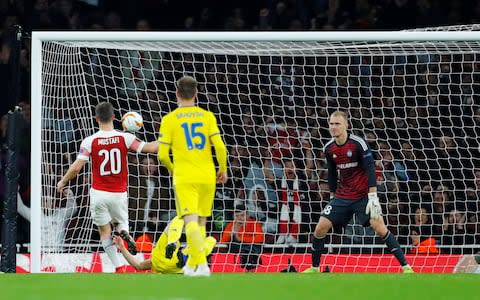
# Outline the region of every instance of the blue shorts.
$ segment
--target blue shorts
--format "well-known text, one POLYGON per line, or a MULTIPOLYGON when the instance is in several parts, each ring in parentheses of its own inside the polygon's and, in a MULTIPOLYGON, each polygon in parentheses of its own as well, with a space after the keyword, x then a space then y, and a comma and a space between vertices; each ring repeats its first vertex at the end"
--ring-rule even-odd
POLYGON ((359 200, 349 200, 336 198, 332 198, 328 204, 321 213, 321 215, 331 221, 334 227, 344 227, 350 221, 354 214, 355 214, 359 223, 366 227, 370 226, 370 216, 365 213, 367 202, 368 204, 368 197, 365 197, 359 200))

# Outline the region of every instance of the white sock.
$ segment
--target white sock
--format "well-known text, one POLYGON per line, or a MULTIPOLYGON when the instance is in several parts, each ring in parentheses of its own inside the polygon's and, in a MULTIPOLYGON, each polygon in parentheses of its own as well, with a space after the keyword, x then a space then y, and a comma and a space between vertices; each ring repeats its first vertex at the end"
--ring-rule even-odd
POLYGON ((197 268, 209 268, 208 265, 208 263, 205 263, 198 265, 197 268))
POLYGON ((120 266, 120 262, 117 255, 117 249, 114 244, 112 238, 108 239, 101 240, 101 243, 106 253, 112 262, 115 268, 119 267, 120 266))

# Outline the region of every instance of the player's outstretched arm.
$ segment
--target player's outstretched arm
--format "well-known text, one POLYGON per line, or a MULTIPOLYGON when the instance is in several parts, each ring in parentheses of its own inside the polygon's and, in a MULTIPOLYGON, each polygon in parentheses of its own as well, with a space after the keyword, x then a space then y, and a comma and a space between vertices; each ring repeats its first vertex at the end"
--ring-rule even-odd
POLYGON ((155 141, 151 142, 145 143, 144 147, 142 148, 142 152, 145 153, 151 153, 155 154, 158 153, 159 144, 158 141, 155 141))
POLYGON ((121 253, 129 264, 137 270, 150 270, 152 265, 151 263, 151 259, 147 259, 143 261, 140 261, 135 258, 125 247, 122 238, 118 236, 114 236, 113 239, 114 243, 117 248, 121 253))
POLYGON ((87 161, 85 160, 80 159, 76 159, 74 163, 70 166, 68 170, 61 180, 57 183, 57 190, 60 194, 61 193, 63 189, 69 181, 76 177, 87 161))

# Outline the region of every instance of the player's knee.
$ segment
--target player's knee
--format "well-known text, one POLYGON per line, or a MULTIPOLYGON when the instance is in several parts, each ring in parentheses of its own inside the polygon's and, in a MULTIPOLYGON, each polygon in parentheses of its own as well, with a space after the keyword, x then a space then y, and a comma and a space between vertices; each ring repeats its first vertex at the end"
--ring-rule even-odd
POLYGON ((183 221, 184 219, 185 224, 192 222, 196 222, 198 225, 198 215, 196 214, 188 214, 183 216, 183 221))
POLYGON ((322 217, 316 226, 314 234, 317 237, 322 237, 326 235, 330 229, 332 225, 330 221, 327 219, 322 217))
POLYGON ((370 224, 372 228, 377 234, 379 236, 383 237, 388 231, 387 227, 381 219, 372 220, 374 219, 370 220, 370 224))
POLYGON ((206 226, 207 220, 207 218, 205 217, 198 217, 198 222, 200 226, 206 226))
POLYGON ((327 234, 328 230, 323 229, 325 228, 316 227, 316 228, 314 232, 314 236, 317 237, 323 237, 327 234))

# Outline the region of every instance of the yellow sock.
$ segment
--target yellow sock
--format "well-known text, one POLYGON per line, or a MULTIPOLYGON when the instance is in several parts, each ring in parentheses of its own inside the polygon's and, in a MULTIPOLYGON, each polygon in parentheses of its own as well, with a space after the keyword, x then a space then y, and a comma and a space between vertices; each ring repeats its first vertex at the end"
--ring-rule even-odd
POLYGON ((210 255, 217 242, 215 238, 211 236, 208 236, 204 241, 204 250, 205 256, 206 256, 210 255))
MULTIPOLYGON (((217 241, 214 237, 210 236, 208 237, 206 237, 203 244, 205 256, 206 256, 210 255, 216 245, 217 241)), ((187 246, 181 251, 186 255, 191 255, 189 247, 187 246)))
POLYGON ((177 217, 175 217, 169 224, 167 231, 168 243, 167 241, 168 244, 172 243, 176 243, 180 239, 181 235, 184 224, 184 220, 177 217))
POLYGON ((200 232, 199 226, 197 222, 192 221, 186 224, 185 228, 187 239, 187 243, 189 250, 191 254, 187 261, 187 265, 192 268, 196 266, 201 264, 206 263, 206 257, 204 251, 203 242, 204 240, 200 232))

